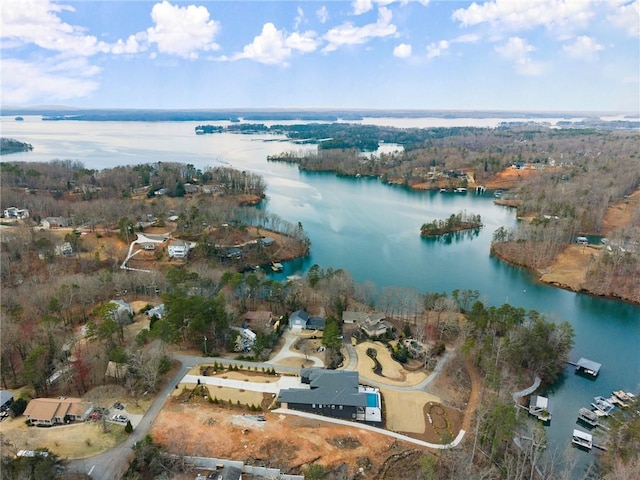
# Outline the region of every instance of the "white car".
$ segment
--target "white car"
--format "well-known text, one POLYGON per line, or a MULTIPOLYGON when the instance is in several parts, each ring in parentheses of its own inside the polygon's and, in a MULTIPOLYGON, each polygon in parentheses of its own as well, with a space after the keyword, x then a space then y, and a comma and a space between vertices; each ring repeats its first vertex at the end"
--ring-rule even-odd
POLYGON ((112 420, 117 422, 121 422, 124 423, 128 421, 128 418, 125 416, 120 414, 116 414, 112 416, 112 420))

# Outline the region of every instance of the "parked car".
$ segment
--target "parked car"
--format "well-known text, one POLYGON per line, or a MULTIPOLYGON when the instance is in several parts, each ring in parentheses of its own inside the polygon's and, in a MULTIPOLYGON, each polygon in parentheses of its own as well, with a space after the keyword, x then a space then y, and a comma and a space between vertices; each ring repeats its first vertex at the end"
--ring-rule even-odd
POLYGON ((125 416, 120 414, 116 414, 112 416, 112 420, 117 422, 121 422, 124 423, 128 421, 128 418, 125 416))
POLYGON ((125 406, 118 401, 116 401, 113 406, 115 408, 119 410, 123 410, 125 406))
POLYGON ((102 418, 102 413, 101 413, 97 411, 93 411, 89 416, 90 419, 94 420, 98 420, 102 418))

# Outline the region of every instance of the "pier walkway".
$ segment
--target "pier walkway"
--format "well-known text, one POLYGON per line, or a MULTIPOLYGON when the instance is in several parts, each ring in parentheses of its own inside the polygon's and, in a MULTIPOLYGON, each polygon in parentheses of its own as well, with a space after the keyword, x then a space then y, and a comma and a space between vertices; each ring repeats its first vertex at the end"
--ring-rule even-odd
POLYGON ((513 393, 512 396, 515 402, 517 403, 518 399, 525 396, 532 394, 540 385, 541 384, 541 380, 537 375, 534 380, 534 383, 529 387, 523 390, 516 392, 513 393))

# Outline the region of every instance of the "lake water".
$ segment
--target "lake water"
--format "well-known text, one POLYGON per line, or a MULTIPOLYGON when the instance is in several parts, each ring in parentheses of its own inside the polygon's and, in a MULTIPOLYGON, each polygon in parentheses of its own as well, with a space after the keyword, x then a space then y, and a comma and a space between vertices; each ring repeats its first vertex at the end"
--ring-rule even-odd
MULTIPOLYGON (((622 389, 638 393, 640 386, 640 307, 624 303, 566 291, 541 284, 528 272, 490 257, 489 248, 493 231, 501 226, 512 227, 516 221, 511 210, 493 205, 491 196, 416 191, 384 185, 377 180, 339 178, 331 174, 301 172, 293 165, 266 161, 267 155, 313 147, 296 145, 267 136, 248 136, 228 134, 195 136, 194 129, 198 122, 43 122, 37 117, 26 117, 22 123, 2 116, 2 136, 32 143, 34 151, 3 157, 3 161, 48 161, 54 159, 81 160, 89 169, 159 161, 189 162, 198 167, 227 165, 261 174, 268 183, 266 209, 293 223, 301 222, 312 243, 310 256, 287 263, 281 277, 304 273, 312 264, 349 270, 357 282, 371 281, 379 288, 387 286, 411 287, 421 292, 450 292, 454 289, 477 289, 485 303, 496 305, 506 303, 543 312, 553 319, 570 321, 575 331, 575 346, 571 354, 573 362, 583 356, 603 364, 599 378, 593 381, 574 375, 571 366, 549 394, 554 408, 554 417, 547 431, 551 446, 563 450, 569 443, 579 407, 588 407, 595 395, 609 396, 612 390, 622 389), (448 242, 421 239, 418 232, 422 223, 437 218, 444 218, 461 210, 481 215, 485 226, 477 235, 464 235, 448 242)), ((574 450, 582 467, 595 454, 574 450)), ((485 119, 485 124, 496 124, 505 119, 485 119)), ((422 124, 436 124, 442 119, 427 119, 422 124)))

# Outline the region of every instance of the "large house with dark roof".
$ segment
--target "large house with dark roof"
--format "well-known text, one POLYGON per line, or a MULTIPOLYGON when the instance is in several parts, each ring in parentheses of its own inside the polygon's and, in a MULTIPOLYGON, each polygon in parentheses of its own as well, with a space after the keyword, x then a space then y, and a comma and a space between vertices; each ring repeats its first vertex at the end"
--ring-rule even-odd
POLYGON ((376 424, 380 424, 382 420, 380 394, 378 389, 359 385, 358 371, 329 370, 318 368, 307 368, 301 370, 301 380, 303 384, 309 385, 309 388, 293 388, 280 390, 279 399, 283 407, 327 416, 376 424))

